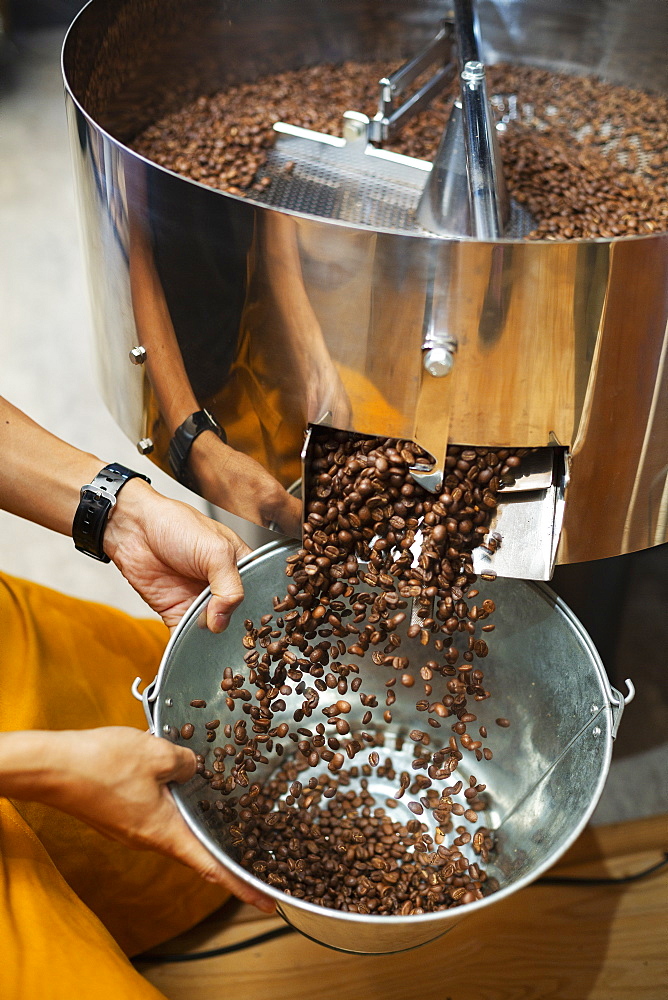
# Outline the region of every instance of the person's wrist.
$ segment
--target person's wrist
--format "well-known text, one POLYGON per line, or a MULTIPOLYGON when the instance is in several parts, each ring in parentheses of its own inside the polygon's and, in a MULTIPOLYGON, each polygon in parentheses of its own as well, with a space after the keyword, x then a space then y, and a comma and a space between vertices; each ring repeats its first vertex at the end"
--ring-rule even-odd
POLYGON ((79 784, 76 766, 81 757, 87 758, 85 733, 68 730, 40 733, 43 749, 38 758, 39 764, 39 772, 36 783, 36 791, 29 796, 42 803, 58 807, 69 800, 72 788, 76 788, 79 784))
POLYGON ((71 532, 72 521, 80 501, 82 485, 92 483, 96 476, 105 465, 104 461, 90 453, 76 452, 71 464, 62 480, 62 487, 68 491, 68 502, 63 515, 67 525, 67 529, 71 532))
POLYGON ((107 463, 89 483, 80 487, 80 499, 75 511, 71 532, 76 549, 86 555, 104 563, 111 559, 105 551, 105 538, 109 520, 116 506, 118 497, 128 482, 137 479, 150 483, 148 477, 119 463, 107 463))
POLYGON ((189 464, 190 471, 198 475, 204 474, 214 461, 216 468, 220 469, 220 462, 224 463, 226 459, 226 453, 231 453, 232 449, 215 434, 212 430, 208 429, 200 433, 195 439, 190 447, 189 464))
POLYGON ((159 495, 145 479, 133 478, 127 482, 117 496, 115 505, 108 517, 103 543, 105 552, 113 561, 114 555, 118 548, 125 540, 142 532, 147 516, 147 508, 159 495))
POLYGON ((226 436, 225 431, 210 412, 205 408, 193 412, 186 417, 173 433, 169 444, 168 457, 170 468, 175 478, 183 485, 192 488, 198 486, 193 481, 192 467, 193 463, 192 456, 193 447, 201 437, 207 436, 209 440, 213 437, 226 443, 226 436))
POLYGON ((228 501, 231 501, 230 488, 240 488, 235 478, 234 471, 230 466, 230 461, 236 453, 228 444, 224 442, 212 431, 204 431, 194 440, 191 446, 188 463, 189 474, 200 495, 226 509, 228 501))

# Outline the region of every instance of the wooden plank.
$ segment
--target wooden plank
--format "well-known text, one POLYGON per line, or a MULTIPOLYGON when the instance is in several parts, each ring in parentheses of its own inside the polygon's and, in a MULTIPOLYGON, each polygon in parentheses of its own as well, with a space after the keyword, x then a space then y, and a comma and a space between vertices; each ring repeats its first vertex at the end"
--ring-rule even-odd
MULTIPOLYGON (((575 865, 583 863, 601 861, 605 863, 612 858, 623 857, 630 852, 651 851, 655 849, 668 850, 668 815, 658 815, 651 817, 604 826, 586 827, 578 839, 553 868, 550 874, 563 874, 575 865)), ((592 870, 589 874, 594 875, 602 874, 592 870)))
MULTIPOLYGON (((375 957, 337 953, 295 934, 220 958, 146 968, 146 977, 172 1000, 190 1000, 201 989, 212 999, 234 996, 235 1000, 257 1000, 269 994, 294 1000, 351 1000, 381 998, 385 1000, 470 1000, 516 1000, 626 1000, 634 995, 647 1000, 664 1000, 668 994, 668 871, 622 887, 534 885, 466 919, 438 941, 406 953, 375 957)), ((656 862, 668 846, 667 817, 659 817, 588 830, 553 872, 581 875, 628 874, 656 862)), ((171 951, 217 947, 259 934, 283 922, 262 916, 250 906, 236 906, 233 918, 219 914, 165 947, 171 951)))

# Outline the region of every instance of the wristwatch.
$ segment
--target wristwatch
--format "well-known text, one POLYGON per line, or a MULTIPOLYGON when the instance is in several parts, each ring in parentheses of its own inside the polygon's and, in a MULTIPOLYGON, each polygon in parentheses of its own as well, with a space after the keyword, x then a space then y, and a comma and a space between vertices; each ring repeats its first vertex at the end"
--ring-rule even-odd
POLYGON ((91 483, 82 487, 80 493, 80 501, 75 514, 72 529, 72 535, 76 549, 99 561, 107 563, 111 560, 104 552, 103 547, 104 533, 110 512, 115 505, 118 492, 131 478, 139 478, 151 483, 149 478, 118 463, 113 463, 104 467, 91 483))
POLYGON ((192 487, 193 483, 187 469, 187 462, 193 442, 203 431, 212 430, 225 444, 227 440, 225 431, 208 410, 203 409, 188 416, 176 430, 170 442, 168 456, 170 467, 176 479, 185 486, 192 487))

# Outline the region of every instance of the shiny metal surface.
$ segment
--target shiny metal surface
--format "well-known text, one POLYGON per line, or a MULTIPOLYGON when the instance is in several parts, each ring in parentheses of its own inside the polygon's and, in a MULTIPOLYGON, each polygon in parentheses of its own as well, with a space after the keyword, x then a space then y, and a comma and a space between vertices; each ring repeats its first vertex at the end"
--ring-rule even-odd
POLYGON ((443 234, 448 230, 452 235, 471 234, 471 218, 465 141, 463 131, 461 101, 455 101, 429 176, 416 210, 416 217, 423 229, 429 232, 443 234))
MULTIPOLYGON (((379 58, 398 65, 427 43, 447 11, 433 0, 270 0, 116 0, 93 0, 70 29, 63 55, 68 111, 92 297, 100 381, 107 406, 132 440, 152 440, 152 460, 167 470, 166 400, 181 393, 212 409, 234 447, 254 456, 286 486, 299 476, 299 455, 305 427, 327 410, 338 428, 415 439, 442 463, 447 442, 485 446, 566 446, 570 469, 557 562, 601 558, 668 540, 668 377, 666 366, 668 299, 668 235, 563 243, 446 239, 336 222, 299 212, 277 212, 260 203, 217 192, 146 162, 125 145, 147 124, 196 94, 279 70, 330 60, 379 58), (428 329, 459 344, 451 373, 441 379, 424 369, 422 346, 428 329), (138 344, 146 349, 146 365, 133 367, 127 354, 138 344)), ((656 2, 500 0, 480 4, 484 62, 511 60, 573 72, 597 73, 630 86, 666 91, 666 25, 656 2)))
POLYGON ((559 449, 541 449, 528 459, 527 476, 519 477, 517 482, 500 493, 501 500, 490 521, 490 537, 494 537, 499 546, 490 552, 490 545, 481 545, 473 551, 473 564, 475 572, 526 580, 548 580, 552 578, 565 507, 564 500, 568 479, 564 453, 559 449), (535 472, 530 471, 535 461, 535 472))
POLYGON ((473 235, 480 239, 495 240, 503 236, 508 216, 508 206, 498 152, 496 151, 495 132, 488 103, 484 65, 478 61, 467 61, 461 73, 462 112, 463 128, 467 157, 471 211, 473 222, 473 235))
POLYGON ((429 176, 431 166, 428 162, 377 148, 368 141, 367 134, 371 123, 367 117, 354 111, 346 114, 343 139, 281 122, 275 123, 276 140, 263 171, 263 176, 272 179, 264 200, 266 204, 277 210, 314 214, 324 218, 355 224, 363 221, 365 225, 400 230, 416 229, 414 218, 415 207, 429 176), (349 126, 353 115, 357 121, 354 132, 349 126))
POLYGON ((423 50, 394 72, 379 81, 380 87, 379 111, 369 124, 368 138, 374 142, 381 142, 395 136, 406 123, 431 102, 455 74, 455 65, 452 54, 452 23, 447 21, 423 50), (434 64, 439 67, 428 80, 397 107, 397 101, 417 78, 434 64))
POLYGON ((471 234, 480 239, 497 239, 503 236, 509 219, 509 203, 505 185, 495 126, 491 113, 487 94, 485 68, 481 60, 477 35, 479 31, 473 0, 454 0, 455 28, 460 69, 460 92, 472 224, 471 234))
MULTIPOLYGON (((352 952, 383 953, 416 947, 444 933, 466 916, 470 918, 526 885, 555 863, 584 827, 603 788, 609 767, 614 729, 625 700, 610 686, 593 644, 567 607, 545 586, 500 579, 488 586, 484 596, 493 596, 497 606, 494 639, 485 666, 485 680, 493 696, 476 707, 479 724, 487 724, 494 759, 472 763, 476 777, 487 785, 490 797, 484 821, 497 831, 499 849, 488 872, 499 880, 500 890, 478 902, 450 911, 405 917, 377 917, 326 910, 262 885, 275 898, 285 919, 308 936, 332 947, 352 952), (493 723, 501 715, 513 720, 510 728, 501 730, 493 723)), ((225 665, 243 674, 243 618, 259 619, 285 587, 284 559, 296 545, 272 543, 242 561, 241 572, 246 596, 225 634, 209 633, 203 612, 209 595, 206 591, 186 614, 168 644, 155 685, 147 691, 145 700, 154 731, 180 742, 179 729, 185 721, 199 722, 188 746, 210 759, 213 749, 189 702, 194 698, 207 699, 206 719, 219 718, 225 723, 244 717, 239 705, 231 715, 219 684, 225 665)), ((210 794, 206 781, 198 775, 188 783, 171 789, 185 820, 207 847, 239 876, 254 881, 237 863, 238 854, 216 808, 202 811, 196 803, 210 794)), ((399 686, 390 727, 375 719, 376 731, 385 733, 385 752, 401 763, 392 738, 421 723, 412 690, 399 686)), ((383 690, 388 668, 376 666, 368 656, 362 662, 366 691, 383 690)), ((422 646, 403 635, 401 648, 417 672, 422 646)), ((396 789, 373 777, 369 785, 379 804, 396 789)), ((287 696, 286 710, 275 722, 289 721, 301 696, 287 696)), ((280 758, 276 757, 254 774, 260 781, 277 768, 280 758)), ((469 765, 465 759, 456 775, 468 785, 469 765)), ((357 706, 348 718, 354 729, 364 709, 357 706)), ((409 819, 412 815, 402 801, 394 813, 409 819)))

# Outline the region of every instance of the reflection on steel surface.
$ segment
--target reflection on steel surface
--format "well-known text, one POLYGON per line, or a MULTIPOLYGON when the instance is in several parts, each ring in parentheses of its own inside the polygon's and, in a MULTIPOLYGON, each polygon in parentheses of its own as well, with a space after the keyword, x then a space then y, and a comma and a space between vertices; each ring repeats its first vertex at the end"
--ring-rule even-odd
MULTIPOLYGON (((255 458, 285 486, 299 476, 299 455, 306 426, 329 410, 332 424, 343 429, 415 439, 442 464, 447 441, 482 446, 543 447, 553 443, 568 449, 570 469, 557 562, 604 557, 667 541, 668 380, 665 362, 668 303, 668 235, 562 243, 449 239, 334 222, 310 214, 281 212, 183 179, 141 159, 123 144, 154 118, 194 94, 269 72, 337 58, 380 58, 400 62, 430 40, 444 8, 432 0, 390 0, 380 8, 373 0, 281 0, 268 7, 253 0, 154 0, 116 5, 94 0, 76 20, 63 49, 68 111, 88 262, 102 390, 109 408, 132 440, 152 439, 152 460, 167 470, 166 401, 183 391, 213 411, 234 447, 255 458), (438 378, 423 367, 423 347, 428 330, 437 341, 458 345, 450 373, 438 378), (144 366, 132 366, 128 354, 139 345, 147 352, 144 366)), ((519 2, 481 3, 486 63, 508 59, 593 72, 636 86, 665 87, 665 30, 651 1, 626 4, 519 2)))

